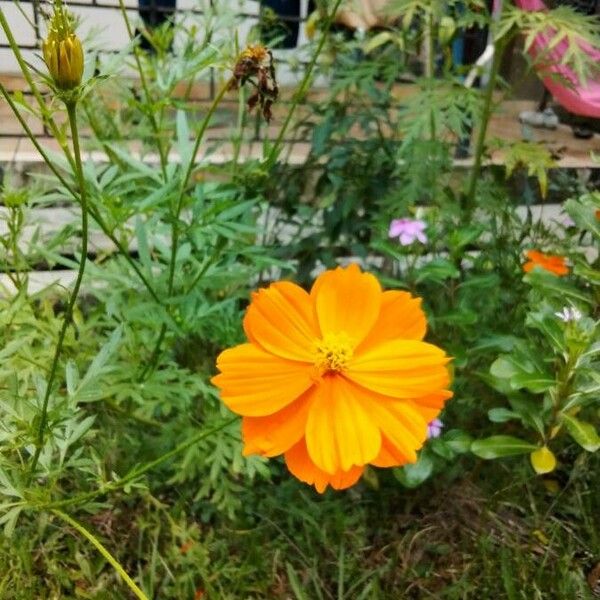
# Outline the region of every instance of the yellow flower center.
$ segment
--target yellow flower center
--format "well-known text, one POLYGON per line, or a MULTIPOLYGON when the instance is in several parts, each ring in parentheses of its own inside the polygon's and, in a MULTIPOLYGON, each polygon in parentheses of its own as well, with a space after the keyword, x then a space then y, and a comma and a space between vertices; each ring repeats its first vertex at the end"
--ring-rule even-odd
POLYGON ((261 62, 266 59, 268 55, 268 51, 264 46, 260 45, 249 45, 241 54, 241 58, 245 58, 253 60, 257 62, 261 62))
POLYGON ((321 375, 330 372, 340 372, 344 370, 353 355, 353 350, 350 338, 345 332, 338 333, 329 333, 325 335, 323 339, 317 342, 315 353, 315 365, 321 375))

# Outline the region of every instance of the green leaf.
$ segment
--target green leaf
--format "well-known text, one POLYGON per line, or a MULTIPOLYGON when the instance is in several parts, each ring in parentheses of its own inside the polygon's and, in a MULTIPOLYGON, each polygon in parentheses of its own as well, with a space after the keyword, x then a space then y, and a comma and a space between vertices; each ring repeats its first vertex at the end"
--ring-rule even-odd
POLYGON ((522 454, 530 453, 536 450, 537 446, 526 441, 512 436, 504 435, 499 435, 475 441, 471 444, 471 452, 477 456, 484 459, 491 459, 522 454))
POLYGON ((290 563, 286 562, 286 570, 288 578, 288 582, 296 600, 306 600, 309 598, 305 593, 301 583, 296 572, 293 567, 290 563))
POLYGON ((70 397, 74 396, 79 385, 80 378, 78 369, 76 363, 72 360, 68 360, 65 368, 66 376, 66 382, 67 392, 70 397))
POLYGON ((543 293, 548 294, 562 302, 568 298, 589 304, 593 304, 592 298, 585 294, 562 278, 541 269, 535 269, 524 277, 524 280, 543 293))
POLYGON ((363 50, 366 54, 370 54, 374 50, 383 45, 389 42, 396 42, 396 37, 391 32, 387 31, 383 31, 368 39, 367 42, 363 44, 363 50))
POLYGON ((504 352, 508 352, 512 351, 520 340, 519 338, 511 335, 496 335, 492 334, 481 339, 476 345, 471 348, 472 353, 479 350, 496 350, 504 352))
POLYGON ((591 195, 587 195, 578 200, 570 199, 564 203, 564 209, 572 218, 578 227, 591 231, 596 238, 600 240, 600 222, 596 217, 595 212, 599 207, 593 202, 593 198, 599 198, 598 194, 596 193, 591 195))
POLYGON ((190 139, 190 133, 187 119, 186 112, 182 110, 177 110, 176 123, 177 146, 181 162, 183 165, 187 165, 190 161, 192 148, 192 143, 190 139))
POLYGON ((526 325, 529 327, 534 327, 545 335, 555 349, 561 352, 566 351, 566 345, 564 339, 564 333, 559 321, 554 314, 549 315, 547 311, 542 310, 535 312, 529 312, 526 318, 526 325))
POLYGON ((568 432, 577 443, 588 452, 596 452, 600 447, 600 438, 593 425, 589 423, 579 420, 563 412, 561 419, 565 425, 568 432))
POLYGON ((480 236, 484 230, 484 228, 480 226, 466 226, 453 230, 448 237, 448 243, 451 249, 455 251, 459 250, 464 247, 474 243, 480 236))
POLYGON ((490 366, 490 374, 495 378, 508 380, 512 389, 516 390, 526 388, 534 393, 540 393, 546 391, 555 384, 555 379, 548 374, 541 371, 538 366, 531 361, 536 357, 527 358, 519 353, 515 353, 511 355, 502 355, 490 366))
POLYGON ((13 535, 17 520, 24 507, 22 506, 15 506, 5 513, 0 519, 0 525, 4 525, 4 534, 8 539, 13 535))
POLYGON ((23 494, 16 489, 10 481, 7 475, 4 470, 0 468, 0 493, 5 495, 14 497, 23 498, 23 494))
POLYGON ((135 230, 137 242, 139 256, 147 275, 152 274, 152 263, 149 245, 148 242, 146 230, 146 225, 138 214, 135 220, 135 230))
POLYGON ((416 283, 420 283, 429 281, 441 283, 448 279, 455 279, 459 277, 460 273, 456 266, 448 260, 441 258, 434 260, 419 268, 416 279, 416 283))
POLYGON ((456 429, 452 429, 445 433, 442 438, 445 444, 453 450, 456 454, 460 454, 468 452, 472 443, 472 437, 466 432, 456 429))
POLYGON ((429 455, 425 452, 422 451, 416 463, 412 464, 408 464, 401 468, 394 469, 394 474, 397 480, 404 486, 408 488, 413 488, 417 487, 427 479, 428 479, 433 470, 433 461, 429 455))
POLYGON ((488 410, 488 416, 489 420, 495 423, 501 423, 506 422, 510 420, 516 419, 520 419, 520 416, 515 412, 505 408, 499 407, 488 410))

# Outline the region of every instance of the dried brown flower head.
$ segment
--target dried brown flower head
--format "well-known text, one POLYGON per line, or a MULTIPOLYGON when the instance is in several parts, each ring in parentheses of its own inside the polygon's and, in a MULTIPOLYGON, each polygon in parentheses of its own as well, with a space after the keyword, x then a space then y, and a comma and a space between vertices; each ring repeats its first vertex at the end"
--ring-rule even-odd
POLYGON ((248 83, 255 88, 247 103, 249 111, 258 105, 263 116, 268 123, 272 116, 271 107, 278 97, 279 92, 273 60, 273 56, 270 50, 260 45, 253 45, 246 48, 239 56, 233 70, 233 75, 228 85, 229 90, 235 90, 248 83))

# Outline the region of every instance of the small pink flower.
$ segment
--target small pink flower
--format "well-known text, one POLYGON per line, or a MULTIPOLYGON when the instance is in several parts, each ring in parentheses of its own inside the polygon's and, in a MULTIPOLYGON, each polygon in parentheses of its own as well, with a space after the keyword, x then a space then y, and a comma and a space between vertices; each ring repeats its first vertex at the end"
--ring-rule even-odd
POLYGON ((421 244, 426 244, 428 240, 425 233, 426 223, 421 220, 416 220, 406 218, 402 219, 395 219, 391 221, 388 234, 390 238, 399 238, 400 245, 407 246, 418 240, 421 244))
POLYGON ((429 423, 427 427, 427 435, 428 439, 440 437, 444 424, 441 420, 436 418, 429 423))
POLYGON ((559 223, 560 223, 566 228, 577 226, 575 222, 569 215, 565 213, 561 213, 559 217, 559 223))

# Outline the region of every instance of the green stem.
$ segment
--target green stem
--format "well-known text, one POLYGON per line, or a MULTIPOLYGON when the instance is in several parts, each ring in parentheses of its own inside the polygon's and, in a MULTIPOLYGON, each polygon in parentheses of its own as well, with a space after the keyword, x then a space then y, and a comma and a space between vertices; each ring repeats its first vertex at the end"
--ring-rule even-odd
POLYGON ((435 49, 434 26, 434 20, 433 9, 429 13, 427 21, 427 42, 428 46, 427 53, 428 51, 427 64, 426 66, 427 70, 426 75, 428 79, 433 79, 435 71, 435 49))
POLYGON ((298 89, 294 95, 285 120, 279 132, 277 137, 266 158, 264 164, 271 166, 276 159, 283 141, 284 136, 291 122, 293 116, 298 105, 308 89, 310 85, 313 71, 316 65, 318 59, 322 51, 335 15, 343 0, 336 0, 332 10, 324 21, 324 29, 316 49, 307 68, 305 75, 298 89))
MULTIPOLYGON (((160 129, 151 106, 152 100, 149 90, 144 72, 139 55, 139 48, 135 44, 133 47, 133 53, 147 105, 146 113, 154 133, 160 158, 161 168, 163 179, 166 179, 167 155, 163 147, 160 129)), ((125 7, 123 0, 119 0, 119 4, 130 40, 133 41, 135 37, 125 7)))
POLYGON ((96 490, 65 499, 35 506, 36 509, 46 509, 50 510, 73 505, 79 505, 100 496, 119 489, 172 458, 194 445, 227 427, 236 421, 239 417, 234 417, 207 431, 200 432, 180 444, 170 451, 156 459, 140 467, 135 468, 126 475, 120 479, 105 485, 96 490))
POLYGON ((228 89, 228 85, 226 83, 214 99, 202 122, 196 138, 182 182, 174 215, 172 226, 172 240, 168 282, 168 292, 170 297, 173 290, 176 259, 177 255, 180 230, 179 227, 179 220, 187 187, 192 174, 197 154, 205 132, 217 108, 228 89))
POLYGON ((53 508, 52 513, 71 526, 91 543, 110 564, 120 576, 139 600, 149 600, 142 590, 137 585, 126 572, 122 566, 103 544, 89 531, 81 524, 65 513, 53 508))
MULTIPOLYGON (((48 155, 40 144, 21 114, 9 93, 0 81, 0 92, 7 102, 27 136, 34 146, 48 167, 53 173, 59 181, 77 202, 81 204, 81 200, 79 196, 62 175, 58 169, 50 159, 48 155)), ((130 255, 128 251, 108 227, 99 213, 94 207, 88 205, 88 211, 90 215, 116 247, 138 276, 152 297, 158 304, 162 302, 147 279, 130 255)))
POLYGON ((62 352, 65 337, 68 327, 72 320, 72 314, 82 282, 87 257, 88 235, 88 221, 87 194, 83 174, 78 129, 76 119, 76 102, 70 102, 66 105, 71 133, 76 166, 76 174, 80 191, 80 197, 82 221, 82 240, 81 257, 77 277, 65 313, 50 371, 43 401, 40 422, 37 435, 36 448, 29 470, 29 480, 33 477, 43 446, 47 420, 48 405, 58 367, 59 360, 62 352))
MULTIPOLYGON (((195 141, 184 175, 180 189, 176 206, 172 216, 171 233, 171 250, 168 271, 168 296, 171 297, 173 292, 176 261, 179 247, 180 225, 179 221, 188 184, 192 174, 197 154, 202 140, 206 130, 219 104, 228 90, 228 84, 224 84, 221 89, 214 99, 205 116, 197 133, 195 141)), ((162 343, 166 335, 167 325, 163 323, 160 330, 149 361, 140 376, 140 380, 144 381, 146 377, 155 367, 160 356, 162 343)))
POLYGON ((500 67, 505 44, 499 41, 496 44, 491 67, 489 79, 486 89, 475 149, 474 162, 470 175, 466 194, 463 207, 469 212, 473 209, 478 180, 480 175, 487 131, 493 108, 493 95, 500 67))
MULTIPOLYGON (((433 11, 431 11, 428 18, 428 51, 427 76, 429 80, 429 84, 431 87, 435 72, 435 48, 434 25, 434 18, 433 11)), ((436 138, 436 128, 435 115, 433 110, 430 110, 430 138, 433 142, 436 138)))

